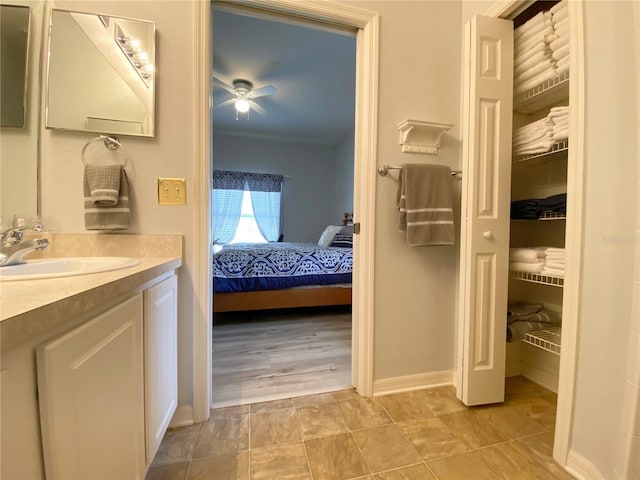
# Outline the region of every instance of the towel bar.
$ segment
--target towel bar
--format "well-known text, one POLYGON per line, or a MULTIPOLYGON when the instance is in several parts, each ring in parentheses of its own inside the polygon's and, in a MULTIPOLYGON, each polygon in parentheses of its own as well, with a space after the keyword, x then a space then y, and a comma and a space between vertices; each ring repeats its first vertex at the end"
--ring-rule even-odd
MULTIPOLYGON (((387 164, 379 166, 377 170, 379 175, 384 176, 386 176, 389 170, 399 170, 403 168, 400 166, 396 166, 386 165, 387 164)), ((456 170, 452 170, 451 173, 452 176, 461 175, 463 171, 456 170)))
POLYGON ((126 151, 122 145, 116 137, 101 135, 101 136, 94 138, 86 143, 81 152, 81 158, 84 165, 87 166, 87 163, 85 157, 85 152, 89 145, 97 141, 102 141, 107 149, 112 150, 119 148, 122 150, 124 158, 123 169, 127 164, 127 155, 126 151))

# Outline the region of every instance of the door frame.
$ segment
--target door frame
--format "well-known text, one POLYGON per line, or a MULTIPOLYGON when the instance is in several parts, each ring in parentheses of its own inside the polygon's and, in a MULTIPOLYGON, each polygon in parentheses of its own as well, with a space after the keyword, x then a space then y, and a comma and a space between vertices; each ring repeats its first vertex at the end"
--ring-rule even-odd
MULTIPOLYGON (((379 37, 379 14, 356 7, 326 1, 272 0, 243 0, 236 3, 265 13, 283 15, 318 24, 350 29, 356 32, 355 136, 354 141, 354 221, 361 223, 360 234, 354 238, 354 255, 356 267, 353 278, 352 353, 352 383, 360 395, 369 396, 373 395, 373 319, 375 214, 374 210, 376 179, 379 37)), ((194 77, 195 93, 193 99, 196 113, 194 138, 196 159, 195 211, 196 219, 194 227, 196 264, 194 270, 195 293, 193 341, 193 421, 200 422, 208 419, 211 405, 211 375, 212 365, 211 348, 212 326, 212 272, 210 203, 212 182, 211 82, 211 2, 207 0, 194 1, 194 77)))
MULTIPOLYGON (((570 49, 572 53, 570 60, 570 96, 571 102, 567 182, 567 191, 572 193, 567 197, 567 211, 571 212, 566 218, 565 245, 572 245, 566 252, 566 270, 569 274, 565 277, 563 295, 563 317, 556 420, 553 456, 560 464, 566 466, 570 461, 570 445, 573 426, 573 411, 575 400, 575 381, 577 366, 579 322, 581 310, 581 303, 583 243, 584 169, 583 163, 585 142, 584 133, 585 114, 584 17, 582 0, 568 2, 570 29, 570 49)), ((512 19, 532 4, 535 0, 497 0, 484 14, 499 18, 512 19)))

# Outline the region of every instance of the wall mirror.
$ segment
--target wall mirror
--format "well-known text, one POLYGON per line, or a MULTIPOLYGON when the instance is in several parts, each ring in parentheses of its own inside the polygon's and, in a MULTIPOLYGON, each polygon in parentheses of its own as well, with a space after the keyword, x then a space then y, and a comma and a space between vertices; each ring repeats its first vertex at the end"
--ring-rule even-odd
POLYGON ((147 21, 56 9, 52 9, 50 14, 45 124, 46 128, 122 135, 155 136, 155 23, 147 21))
POLYGON ((26 112, 26 90, 29 36, 30 8, 25 6, 15 5, 0 5, 0 73, 1 77, 0 88, 0 127, 24 127, 26 112))
POLYGON ((39 213, 38 190, 38 147, 41 49, 44 11, 44 0, 3 0, 0 9, 0 45, 2 56, 0 71, 2 121, 0 127, 0 229, 10 227, 14 215, 28 221, 35 218, 39 213), (12 113, 7 113, 7 108, 10 104, 12 113), (13 93, 8 93, 10 84, 13 93))

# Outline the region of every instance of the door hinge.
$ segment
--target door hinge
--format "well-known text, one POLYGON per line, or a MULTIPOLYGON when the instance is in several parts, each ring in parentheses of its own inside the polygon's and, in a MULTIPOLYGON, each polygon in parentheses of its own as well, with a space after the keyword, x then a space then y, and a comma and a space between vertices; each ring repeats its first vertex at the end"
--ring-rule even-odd
POLYGON ((360 222, 355 222, 353 226, 354 226, 354 234, 360 234, 360 222))

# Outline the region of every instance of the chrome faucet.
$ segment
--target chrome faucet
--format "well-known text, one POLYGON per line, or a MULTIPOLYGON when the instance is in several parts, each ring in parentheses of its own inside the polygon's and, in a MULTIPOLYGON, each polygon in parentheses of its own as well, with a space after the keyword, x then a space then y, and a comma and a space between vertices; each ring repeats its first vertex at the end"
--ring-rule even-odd
POLYGON ((32 226, 23 226, 11 228, 6 230, 1 233, 0 242, 0 267, 24 263, 23 257, 29 253, 36 250, 42 250, 46 249, 49 243, 47 239, 41 238, 26 241, 22 241, 23 235, 25 230, 32 230, 38 232, 42 231, 44 227, 42 223, 39 222, 32 226))

